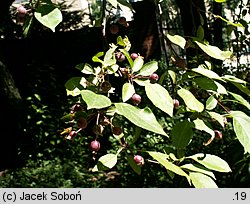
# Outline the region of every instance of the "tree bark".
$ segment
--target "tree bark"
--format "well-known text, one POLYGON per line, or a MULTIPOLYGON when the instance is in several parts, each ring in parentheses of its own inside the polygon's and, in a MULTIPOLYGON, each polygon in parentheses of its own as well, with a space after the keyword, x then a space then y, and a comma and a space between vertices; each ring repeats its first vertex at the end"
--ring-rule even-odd
MULTIPOLYGON (((205 13, 205 7, 204 0, 176 0, 176 2, 180 10, 181 17, 184 34, 186 36, 191 36, 195 37, 198 28, 201 23, 201 19, 200 17, 201 15, 204 21, 203 27, 204 31, 204 37, 207 41, 211 41, 211 36, 208 30, 206 14, 205 13)), ((192 48, 188 48, 186 53, 188 62, 193 59, 193 57, 197 56, 197 50, 192 48)))

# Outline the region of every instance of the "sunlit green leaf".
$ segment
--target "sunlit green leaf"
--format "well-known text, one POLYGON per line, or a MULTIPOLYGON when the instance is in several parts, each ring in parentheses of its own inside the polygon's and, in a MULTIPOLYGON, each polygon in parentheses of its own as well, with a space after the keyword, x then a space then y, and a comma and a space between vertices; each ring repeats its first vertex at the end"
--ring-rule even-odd
POLYGON ((92 67, 90 67, 92 66, 86 63, 82 63, 75 66, 77 67, 74 67, 82 72, 82 73, 87 74, 94 74, 94 71, 92 67))
POLYGON ((101 156, 98 161, 94 168, 92 170, 93 172, 97 171, 102 170, 110 169, 116 165, 117 161, 117 155, 113 154, 107 154, 102 156, 101 156))
POLYGON ((189 109, 199 112, 202 112, 204 109, 204 105, 196 99, 194 95, 189 91, 183 88, 182 88, 177 91, 178 95, 182 98, 189 109))
POLYGON ((218 48, 219 47, 209 45, 196 41, 194 41, 205 53, 212 57, 216 59, 223 60, 224 60, 231 57, 232 53, 233 52, 227 51, 223 51, 218 48))
POLYGON ((239 141, 242 145, 244 148, 245 152, 246 152, 250 153, 250 137, 249 133, 250 121, 250 117, 248 116, 244 113, 240 111, 231 111, 231 115, 233 116, 233 127, 236 135, 239 141))
POLYGON ((166 113, 171 116, 173 115, 173 100, 168 92, 165 88, 158 84, 154 84, 148 83, 146 84, 145 85, 145 90, 148 97, 154 105, 166 113))
POLYGON ((132 71, 134 72, 138 72, 143 66, 144 62, 143 57, 139 56, 134 60, 134 62, 132 67, 132 71))
POLYGON ((34 13, 35 18, 42 24, 47 27, 51 29, 54 33, 57 25, 62 22, 63 18, 61 11, 52 4, 42 4, 42 5, 38 7, 34 13))
POLYGON ((178 166, 167 160, 168 156, 168 155, 162 153, 156 152, 148 151, 149 155, 151 156, 162 165, 168 170, 169 170, 175 173, 176 174, 186 177, 189 182, 190 180, 190 179, 188 175, 178 166))
POLYGON ((153 73, 158 69, 158 62, 156 61, 151 61, 147 63, 143 65, 143 66, 140 70, 138 74, 138 75, 145 76, 149 76, 153 73))
POLYGON ((81 93, 82 99, 86 102, 87 106, 87 109, 101 109, 107 107, 109 107, 111 104, 111 102, 109 98, 103 95, 99 94, 97 94, 89 90, 82 90, 81 93))
POLYGON ((193 185, 194 185, 195 188, 218 188, 217 184, 216 184, 212 178, 202 173, 196 172, 190 172, 189 175, 193 185))
POLYGON ((214 137, 215 134, 214 131, 205 124, 204 121, 198 118, 199 119, 197 119, 193 121, 195 125, 195 129, 202 131, 204 131, 208 133, 209 134, 214 137))
POLYGON ((206 112, 210 115, 210 117, 214 119, 223 127, 224 127, 224 117, 218 113, 209 111, 206 112))
POLYGON ((211 170, 214 170, 220 172, 230 172, 231 170, 227 162, 219 157, 215 155, 207 154, 203 153, 199 153, 192 156, 186 157, 194 160, 207 168, 211 170))
POLYGON ((200 66, 197 68, 192 69, 192 71, 193 71, 209 78, 214 79, 220 79, 220 76, 216 73, 210 70, 204 68, 200 66))
POLYGON ((205 174, 211 177, 215 180, 216 180, 214 173, 210 170, 203 166, 199 164, 185 164, 181 166, 179 166, 183 169, 193 172, 197 172, 205 174))
POLYGON ((130 83, 128 82, 124 84, 122 88, 122 98, 123 102, 125 102, 130 99, 135 92, 134 86, 130 83))
POLYGON ((139 108, 129 104, 125 103, 115 103, 115 107, 117 108, 117 113, 124 116, 126 118, 131 122, 140 127, 147 130, 166 136, 168 135, 164 132, 164 131, 161 125, 159 124, 150 108, 147 107, 143 109, 139 109, 139 108))
POLYGON ((215 97, 211 95, 207 100, 206 103, 206 108, 207 110, 211 110, 215 108, 217 105, 217 100, 218 99, 214 98, 215 97))
POLYGON ((246 107, 250 110, 250 105, 247 100, 246 100, 240 95, 230 92, 229 92, 237 101, 246 107))
POLYGON ((185 38, 184 38, 181 36, 177 35, 173 35, 167 34, 167 38, 173 43, 179 46, 183 49, 185 48, 186 42, 185 38))

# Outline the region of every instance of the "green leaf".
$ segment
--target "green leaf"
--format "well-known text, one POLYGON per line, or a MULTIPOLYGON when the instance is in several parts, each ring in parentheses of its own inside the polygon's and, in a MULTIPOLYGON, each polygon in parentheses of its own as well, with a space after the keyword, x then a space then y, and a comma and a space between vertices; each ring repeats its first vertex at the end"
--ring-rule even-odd
POLYGON ((249 101, 247 101, 240 95, 230 92, 229 92, 239 103, 240 101, 240 104, 244 105, 246 107, 250 110, 250 104, 247 102, 249 101))
POLYGON ((118 2, 117 0, 106 0, 115 8, 117 8, 118 2))
POLYGON ((207 112, 210 116, 210 117, 214 119, 218 122, 219 122, 219 123, 223 128, 224 126, 224 117, 221 115, 215 112, 213 112, 207 111, 207 112))
POLYGON ((185 120, 181 122, 176 124, 173 128, 171 132, 171 138, 174 146, 179 149, 183 149, 184 148, 188 145, 192 138, 193 134, 193 129, 192 131, 193 125, 193 124, 187 120, 185 120))
POLYGON ((129 63, 130 67, 133 67, 134 62, 130 56, 129 52, 125 49, 120 49, 120 51, 124 54, 127 59, 129 63))
POLYGON ((92 66, 86 63, 81 63, 77 65, 76 66, 75 68, 79 70, 84 74, 94 74, 94 71, 92 67, 90 67, 92 66))
POLYGON ((244 148, 245 152, 246 152, 250 153, 250 136, 249 132, 250 122, 250 117, 248 116, 244 113, 240 111, 231 111, 231 114, 233 118, 233 127, 236 135, 239 141, 242 145, 244 148))
POLYGON ((111 43, 110 48, 106 53, 104 56, 104 66, 107 67, 112 65, 116 63, 116 59, 114 53, 117 47, 116 45, 112 44, 111 43))
POLYGON ((184 169, 194 172, 198 172, 204 174, 205 174, 211 177, 215 180, 216 180, 214 173, 208 169, 201 165, 197 164, 186 164, 181 166, 179 166, 183 169, 184 169))
POLYGON ((146 79, 148 80, 137 79, 132 80, 135 82, 140 86, 146 86, 149 82, 150 84, 150 80, 146 79))
POLYGON ((227 91, 224 86, 223 86, 219 83, 216 81, 214 81, 211 79, 203 77, 198 77, 200 78, 196 78, 192 80, 201 88, 208 91, 214 92, 220 94, 226 94, 227 96, 227 91))
POLYGON ((193 121, 195 125, 195 129, 202 131, 204 131, 211 135, 213 138, 215 134, 214 131, 215 130, 213 130, 206 125, 203 121, 204 120, 202 120, 198 118, 199 119, 197 119, 193 121))
POLYGON ((96 109, 100 109, 105 108, 111 106, 111 102, 109 98, 103 95, 99 94, 97 94, 89 90, 82 90, 81 93, 82 99, 86 102, 87 106, 87 109, 91 109, 95 108, 96 109))
POLYGON ((205 53, 212 57, 216 59, 223 60, 224 60, 231 57, 232 53, 233 52, 227 51, 223 51, 218 48, 219 47, 209 45, 196 41, 194 41, 205 53))
MULTIPOLYGON (((174 71, 170 70, 168 70, 168 73, 172 80, 173 84, 176 84, 176 73, 174 71)), ((160 82, 159 81, 159 83, 160 83, 160 82)))
POLYGON ((169 156, 165 154, 157 152, 148 151, 149 155, 151 156, 162 165, 168 170, 172 171, 173 172, 178 175, 186 177, 189 182, 190 180, 190 179, 188 175, 178 166, 174 164, 173 163, 168 161, 167 159, 169 156))
POLYGON ((148 97, 154 105, 172 117, 173 113, 173 100, 166 89, 160 85, 158 84, 154 84, 149 83, 145 84, 145 90, 148 97))
POLYGON ((132 67, 132 71, 135 72, 139 71, 143 66, 144 62, 143 57, 139 56, 134 60, 134 62, 132 67))
POLYGON ((145 76, 149 76, 153 73, 158 69, 158 62, 156 61, 151 61, 147 63, 143 65, 143 66, 140 70, 140 71, 137 75, 145 76))
POLYGON ((221 77, 223 79, 227 81, 232 82, 244 84, 246 84, 246 81, 243 80, 236 77, 232 75, 225 75, 221 77))
POLYGON ((204 68, 200 66, 197 68, 192 69, 192 71, 193 71, 209 78, 214 79, 220 79, 220 76, 216 73, 210 70, 204 68))
POLYGON ((203 40, 204 36, 204 30, 202 26, 200 25, 199 25, 197 30, 196 35, 199 40, 203 40))
POLYGON ((214 97, 214 96, 211 95, 207 100, 206 103, 206 108, 207 110, 211 110, 215 108, 217 105, 217 101, 214 97))
POLYGON ((122 88, 122 98, 123 102, 125 102, 130 99, 135 92, 134 86, 130 83, 128 83, 128 82, 124 84, 122 88))
POLYGON ((93 172, 97 171, 102 170, 110 169, 116 165, 117 161, 117 155, 113 154, 107 154, 102 156, 101 156, 98 161, 97 165, 95 165, 95 166, 92 170, 93 172))
POLYGON ((136 164, 133 158, 133 156, 129 155, 128 154, 126 158, 129 164, 134 171, 139 175, 141 175, 141 166, 136 164))
POLYGON ((182 88, 177 91, 178 95, 182 98, 189 109, 199 112, 202 112, 204 109, 204 105, 196 99, 194 95, 189 91, 183 88, 182 88))
POLYGON ((67 93, 67 95, 70 95, 75 96, 79 95, 81 90, 85 88, 86 88, 87 84, 86 86, 87 80, 83 77, 73 77, 69 79, 65 84, 66 89, 67 93))
POLYGON ((164 132, 164 131, 161 125, 159 124, 150 108, 147 107, 143 109, 139 109, 138 107, 133 106, 129 104, 123 103, 115 103, 115 107, 117 108, 117 114, 123 115, 126 118, 131 122, 136 125, 147 130, 166 136, 168 135, 164 132))
POLYGON ((63 19, 61 11, 52 4, 42 4, 42 5, 38 7, 34 14, 35 17, 40 23, 49 28, 54 32, 57 25, 62 22, 63 19))
POLYGON ((215 2, 220 3, 226 2, 226 0, 215 0, 215 2))
POLYGON ((173 43, 179 46, 183 49, 185 48, 186 42, 185 38, 181 37, 183 36, 176 35, 172 36, 174 35, 167 34, 167 38, 173 43))
POLYGON ((190 172, 189 175, 193 185, 194 185, 195 188, 218 188, 217 184, 216 184, 212 178, 204 174, 197 172, 190 172))
POLYGON ((32 16, 30 17, 29 15, 26 20, 25 21, 25 22, 23 26, 23 35, 25 39, 28 35, 32 27, 33 21, 34 21, 34 17, 32 16))
POLYGON ((185 158, 187 158, 192 159, 209 169, 214 170, 220 172, 230 172, 231 170, 227 162, 222 159, 219 157, 214 155, 201 153, 196 154, 185 158))
POLYGON ((231 82, 231 83, 244 93, 248 95, 249 97, 250 95, 250 90, 247 88, 246 83, 245 81, 235 77, 235 76, 230 75, 226 75, 221 78, 225 79, 227 81, 231 82))

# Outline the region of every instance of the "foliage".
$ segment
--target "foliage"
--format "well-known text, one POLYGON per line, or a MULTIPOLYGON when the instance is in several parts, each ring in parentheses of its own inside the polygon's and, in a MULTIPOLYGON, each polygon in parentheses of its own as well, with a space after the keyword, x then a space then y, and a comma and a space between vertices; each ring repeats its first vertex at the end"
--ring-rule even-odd
MULTIPOLYGON (((208 61, 194 69, 172 70, 178 80, 174 82, 173 90, 173 94, 178 94, 178 97, 182 104, 173 115, 174 109, 173 100, 168 91, 164 86, 150 80, 151 75, 158 70, 158 64, 156 61, 144 62, 143 57, 139 55, 134 61, 131 59, 127 45, 128 41, 126 37, 123 39, 119 36, 117 40, 117 44, 110 44, 110 48, 106 52, 99 52, 92 58, 93 62, 99 63, 100 66, 93 67, 88 64, 81 66, 81 71, 84 75, 80 80, 74 81, 71 79, 66 84, 67 93, 79 99, 78 104, 82 107, 80 110, 88 122, 88 127, 91 120, 95 120, 95 126, 99 126, 99 133, 94 128, 92 133, 86 132, 80 127, 77 132, 82 131, 86 134, 91 134, 96 141, 100 138, 107 139, 112 136, 121 144, 117 151, 113 149, 116 153, 108 154, 100 156, 97 164, 93 167, 93 171, 98 171, 113 168, 118 161, 117 156, 122 155, 130 157, 140 152, 147 152, 158 163, 165 167, 169 171, 175 174, 186 177, 189 184, 198 187, 216 187, 212 171, 227 172, 232 171, 224 160, 217 156, 204 153, 198 153, 192 156, 186 156, 185 151, 192 142, 194 135, 193 131, 203 131, 209 134, 212 138, 203 142, 206 147, 215 139, 217 133, 213 129, 213 123, 219 123, 223 128, 226 119, 231 117, 242 122, 234 122, 234 129, 239 140, 245 149, 245 153, 249 152, 249 138, 244 130, 243 126, 249 126, 249 117, 240 111, 231 111, 223 105, 223 99, 227 97, 228 93, 225 87, 221 84, 232 83, 237 86, 243 87, 247 91, 246 82, 230 75, 220 76, 207 67, 208 61), (147 130, 153 133, 169 137, 165 142, 173 147, 174 151, 167 153, 158 152, 153 149, 149 151, 145 149, 141 150, 132 149, 134 142, 143 136, 135 130, 139 128, 147 130), (167 114, 161 113, 161 117, 165 118, 170 117, 179 118, 172 121, 175 125, 173 129, 167 130, 165 125, 160 123, 160 119, 153 113, 160 110, 167 114), (113 128, 123 120, 121 116, 125 117, 128 121, 135 125, 128 128, 124 124, 124 130, 117 135, 113 132, 113 128), (142 103, 133 103, 133 95, 139 92, 142 96, 142 103), (192 159, 200 164, 195 164, 195 168, 186 168, 194 164, 189 160, 192 159), (207 87, 201 84, 207 81, 215 85, 207 87), (126 59, 119 61, 121 55, 125 55, 126 59), (134 139, 129 140, 129 135, 133 135, 135 131, 134 139), (196 94, 200 92, 207 97, 202 97, 196 94), (108 125, 103 123, 104 120, 108 120, 108 125), (108 89, 102 84, 109 84, 108 89), (182 152, 182 154, 176 156, 177 152, 182 152), (196 80, 202 77, 202 81, 196 80), (118 86, 122 87, 122 91, 118 92, 121 88, 118 86), (115 98, 111 97, 115 94, 115 98), (206 101, 206 105, 202 104, 206 101)), ((228 51, 221 51, 218 47, 202 44, 198 41, 194 41, 206 54, 217 59, 223 60, 229 57, 232 53, 228 51)), ((185 39, 177 35, 173 36, 168 35, 169 40, 182 47, 185 39)), ((143 166, 135 167, 129 159, 128 162, 136 173, 140 174, 140 170, 143 166)), ((78 119, 73 117, 80 112, 73 112, 72 118, 70 118, 69 124, 73 124, 78 119)), ((146 162, 150 162, 149 158, 146 162)))
MULTIPOLYGON (((215 188, 228 184, 222 183, 231 179, 232 174, 243 183, 247 183, 249 179, 249 174, 243 176, 242 171, 249 173, 250 138, 247 129, 250 125, 249 108, 249 102, 250 91, 248 87, 249 83, 240 77, 236 77, 233 72, 222 72, 213 66, 213 59, 224 61, 232 57, 233 52, 228 50, 224 51, 217 47, 209 44, 204 37, 204 31, 201 24, 196 36, 184 36, 167 34, 165 38, 173 54, 172 58, 173 64, 168 68, 164 62, 153 60, 146 61, 140 54, 134 59, 131 54, 131 45, 127 36, 119 36, 116 42, 110 43, 107 49, 97 53, 92 59, 92 64, 83 63, 76 65, 79 75, 71 78, 65 83, 66 91, 72 107, 61 119, 64 123, 56 122, 61 125, 59 134, 53 134, 52 138, 48 139, 49 133, 45 134, 50 144, 43 154, 38 154, 39 161, 29 163, 19 171, 8 172, 1 180, 1 187, 100 187, 108 186, 121 187, 131 186, 148 187, 152 186, 175 187, 215 188), (190 48, 199 50, 201 54, 195 60, 198 66, 192 67, 174 51, 173 46, 179 46, 184 52, 190 48), (99 151, 91 151, 88 146, 92 140, 100 140, 101 147, 99 151), (146 163, 139 164, 133 159, 135 155, 142 155, 146 163), (152 75, 157 73, 159 80, 153 80, 152 75), (139 95, 140 99, 134 99, 134 95, 139 95), (53 160, 45 160, 51 158, 50 154, 54 156, 53 160), (179 104, 174 104, 177 99, 179 104), (19 182, 14 178, 20 178, 19 182)), ((60 12, 51 2, 46 0, 40 6, 35 5, 34 17, 43 25, 54 31, 56 27, 62 20, 60 12), (45 16, 40 15, 45 11, 45 16)), ((221 16, 216 16, 240 35, 242 35, 237 29, 245 26, 244 22, 232 22, 221 16)), ((32 104, 33 109, 37 111, 36 116, 50 120, 47 107, 42 107, 32 104)), ((126 1, 107 1, 114 7, 118 7, 126 1)), ((25 34, 29 30, 33 17, 28 22, 24 27, 25 34)), ((41 141, 44 133, 39 131, 41 141)), ((55 129, 53 125, 49 130, 55 129)), ((39 102, 39 96, 35 95, 39 102)), ((215 1, 221 3, 226 1, 215 1)))

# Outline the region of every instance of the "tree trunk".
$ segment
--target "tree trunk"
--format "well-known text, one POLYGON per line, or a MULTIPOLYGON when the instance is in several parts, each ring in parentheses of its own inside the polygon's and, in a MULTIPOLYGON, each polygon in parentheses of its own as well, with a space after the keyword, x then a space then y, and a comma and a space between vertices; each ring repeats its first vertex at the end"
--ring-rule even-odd
MULTIPOLYGON (((186 36, 196 36, 197 28, 198 30, 199 25, 201 25, 201 16, 203 17, 204 23, 203 27, 205 36, 203 37, 208 41, 212 40, 208 31, 207 20, 205 12, 205 7, 204 0, 176 0, 176 2, 180 10, 181 17, 184 34, 186 36)), ((197 50, 192 48, 188 48, 187 51, 187 60, 188 62, 193 59, 193 57, 197 56, 197 50)))
POLYGON ((156 6, 154 1, 150 0, 143 0, 145 1, 141 1, 132 3, 132 5, 135 11, 134 18, 133 26, 134 32, 132 40, 132 51, 139 52, 143 57, 144 55, 145 60, 154 58, 155 59, 159 59, 161 55, 161 50, 157 23, 156 16, 156 6))
MULTIPOLYGON (((18 89, 15 84, 14 80, 7 66, 6 68, 2 47, 0 47, 0 86, 1 112, 1 119, 0 128, 1 132, 0 153, 0 171, 14 166, 17 161, 17 140, 19 132, 19 128, 21 112, 21 102, 22 100, 18 89)), ((14 0, 6 0, 1 2, 0 13, 0 28, 6 28, 10 26, 8 25, 11 21, 9 14, 9 8, 13 1, 14 0)), ((3 44, 0 40, 0 46, 3 44)))

